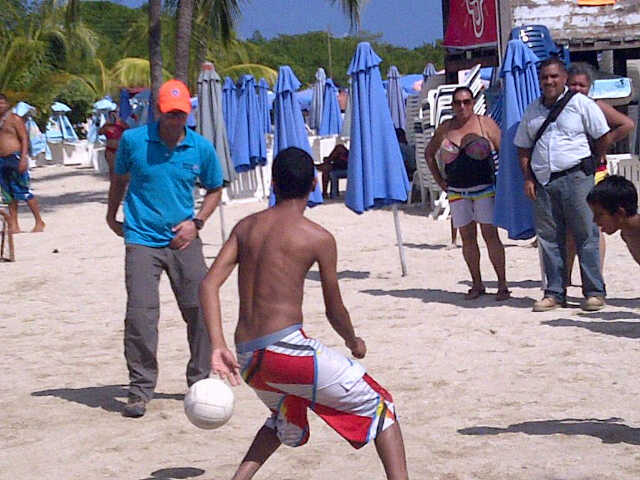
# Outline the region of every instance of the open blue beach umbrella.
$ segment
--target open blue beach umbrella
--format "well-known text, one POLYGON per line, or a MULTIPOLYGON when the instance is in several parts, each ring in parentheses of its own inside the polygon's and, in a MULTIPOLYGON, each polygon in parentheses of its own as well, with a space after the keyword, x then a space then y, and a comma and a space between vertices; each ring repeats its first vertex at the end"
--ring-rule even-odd
POLYGON ((400 75, 396 66, 392 65, 389 69, 387 77, 388 81, 387 90, 387 99, 391 116, 393 122, 394 128, 400 128, 406 131, 406 117, 405 104, 402 89, 399 81, 400 75))
POLYGON ((232 159, 237 172, 247 171, 266 164, 266 145, 256 91, 254 77, 248 74, 241 77, 238 101, 238 107, 231 150, 232 159))
POLYGON ((318 135, 336 135, 340 133, 342 126, 342 120, 338 100, 338 90, 337 88, 331 79, 326 79, 323 103, 323 110, 322 117, 318 131, 318 135))
POLYGON ((234 130, 237 114, 237 98, 236 87, 233 81, 229 76, 224 79, 222 98, 223 112, 229 144, 231 144, 233 140, 233 128, 234 130))
POLYGON ((257 88, 259 108, 261 115, 262 124, 264 133, 272 133, 272 129, 270 115, 271 105, 269 101, 269 86, 267 82, 264 78, 261 78, 258 83, 257 88))
POLYGON ((500 152, 499 173, 497 177, 495 215, 495 224, 507 230, 510 239, 527 239, 533 237, 535 233, 532 202, 524 195, 524 180, 520 166, 516 147, 513 143, 516 132, 526 107, 540 95, 536 64, 538 58, 521 40, 510 40, 507 46, 501 73, 504 83, 502 135, 500 152))
POLYGON ((348 72, 352 80, 351 90, 352 100, 350 151, 348 165, 348 184, 345 199, 346 206, 359 214, 371 208, 392 204, 403 275, 406 275, 406 264, 399 225, 396 202, 406 202, 410 187, 397 138, 382 83, 379 66, 382 60, 375 53, 368 42, 361 42, 358 46, 349 66, 348 72))
POLYGON ((323 114, 323 106, 326 76, 325 70, 321 67, 317 69, 315 76, 315 81, 312 88, 312 96, 308 119, 309 127, 317 132, 320 128, 323 114))
MULTIPOLYGON (((297 147, 312 155, 308 137, 299 103, 296 97, 296 92, 301 84, 289 66, 280 66, 275 91, 276 97, 274 103, 274 158, 281 150, 291 147, 297 147)), ((316 189, 309 195, 308 205, 313 206, 323 203, 320 182, 317 182, 316 189)), ((273 203, 273 197, 270 202, 273 203)))

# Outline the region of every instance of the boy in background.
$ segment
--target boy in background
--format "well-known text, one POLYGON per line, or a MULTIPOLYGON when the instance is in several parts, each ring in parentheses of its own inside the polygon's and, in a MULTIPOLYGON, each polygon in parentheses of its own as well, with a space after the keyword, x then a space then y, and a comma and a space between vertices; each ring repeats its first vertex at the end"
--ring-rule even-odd
POLYGON ((640 264, 640 216, 637 212, 638 200, 637 192, 632 182, 621 176, 613 175, 606 178, 596 185, 587 196, 587 201, 594 215, 594 220, 604 233, 611 235, 620 229, 622 237, 635 261, 640 264))

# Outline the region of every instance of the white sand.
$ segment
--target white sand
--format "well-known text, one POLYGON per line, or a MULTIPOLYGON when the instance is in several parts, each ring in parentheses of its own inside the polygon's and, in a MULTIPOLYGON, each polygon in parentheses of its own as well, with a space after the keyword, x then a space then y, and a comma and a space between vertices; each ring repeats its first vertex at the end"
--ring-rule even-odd
MULTIPOLYGON (((532 301, 540 297, 537 253, 520 242, 507 241, 507 272, 514 299, 498 305, 491 294, 469 303, 461 298, 470 285, 460 249, 444 250, 449 234, 449 223, 430 220, 416 207, 400 212, 410 276, 401 278, 391 211, 374 211, 358 217, 338 202, 309 211, 309 216, 325 225, 338 239, 342 292, 358 332, 367 342, 369 352, 364 361, 370 374, 394 394, 404 435, 412 479, 640 479, 640 417, 637 374, 640 330, 638 270, 617 234, 609 239, 606 267, 608 306, 601 312, 586 315, 576 307, 581 290, 571 288, 574 307, 545 313, 531 313, 532 301)), ((229 478, 268 412, 246 385, 236 388, 236 411, 230 423, 217 431, 197 430, 184 417, 181 398, 185 390, 186 333, 166 278, 162 280, 159 359, 161 370, 156 396, 143 419, 126 419, 119 415, 126 398, 127 373, 123 356, 122 335, 125 301, 122 240, 112 235, 105 223, 107 181, 89 171, 65 167, 50 167, 33 170, 34 189, 40 201, 47 226, 45 233, 16 235, 17 262, 0 264, 3 286, 0 295, 0 360, 4 371, 0 391, 1 431, 0 479, 114 479, 229 478)), ((294 450, 282 446, 256 477, 262 479, 371 479, 384 477, 372 445, 357 452, 311 414, 311 438, 307 446, 294 450)), ((312 271, 306 284, 306 332, 346 352, 324 318, 318 273, 312 271)), ((225 325, 229 343, 238 307, 234 274, 222 291, 225 325)), ((221 246, 218 213, 203 230, 206 257, 210 263, 221 246)), ((240 218, 265 206, 256 202, 227 206, 225 212, 228 230, 240 218)), ((495 278, 483 246, 482 262, 490 294, 496 290, 495 278)), ((21 205, 20 222, 25 231, 33 225, 28 209, 21 205)))

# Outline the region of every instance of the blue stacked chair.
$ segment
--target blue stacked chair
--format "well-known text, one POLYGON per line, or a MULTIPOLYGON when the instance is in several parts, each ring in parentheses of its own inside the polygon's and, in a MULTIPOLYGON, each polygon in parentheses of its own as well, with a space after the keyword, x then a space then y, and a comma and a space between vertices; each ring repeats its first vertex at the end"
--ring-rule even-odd
POLYGON ((552 39, 548 28, 544 25, 526 25, 513 28, 511 32, 511 39, 520 40, 528 46, 536 55, 539 58, 538 69, 541 62, 552 56, 556 56, 566 64, 567 68, 570 64, 569 49, 565 46, 558 46, 552 39))

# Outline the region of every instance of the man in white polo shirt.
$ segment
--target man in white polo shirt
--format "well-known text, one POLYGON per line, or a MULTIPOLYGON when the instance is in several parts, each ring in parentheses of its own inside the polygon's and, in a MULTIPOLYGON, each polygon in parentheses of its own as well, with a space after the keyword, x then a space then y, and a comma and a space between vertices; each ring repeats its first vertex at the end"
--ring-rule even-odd
POLYGON ((566 300, 566 230, 570 229, 576 241, 582 279, 582 290, 585 298, 581 306, 583 310, 592 311, 599 310, 604 306, 605 288, 599 265, 599 232, 585 198, 594 184, 593 174, 588 167, 589 162, 584 160, 590 158, 593 153, 599 156, 606 150, 606 135, 609 130, 605 117, 595 102, 581 94, 575 94, 567 103, 555 121, 550 122, 536 143, 536 135, 555 104, 569 93, 566 86, 567 72, 563 63, 554 56, 542 63, 540 71, 540 81, 542 96, 527 107, 513 142, 518 148, 520 164, 523 172, 525 193, 535 204, 536 233, 541 251, 547 283, 543 298, 534 304, 533 311, 548 311, 564 304, 566 300), (589 137, 593 140, 590 148, 589 137))

